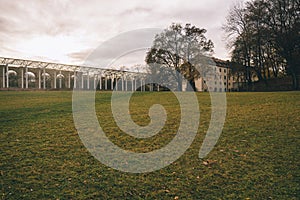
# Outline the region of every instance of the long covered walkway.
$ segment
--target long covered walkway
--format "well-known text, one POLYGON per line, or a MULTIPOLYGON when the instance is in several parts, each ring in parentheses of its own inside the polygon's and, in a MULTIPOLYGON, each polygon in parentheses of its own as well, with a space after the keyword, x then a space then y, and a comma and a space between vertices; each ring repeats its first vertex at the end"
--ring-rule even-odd
POLYGON ((0 57, 0 74, 1 88, 34 89, 75 89, 92 90, 96 89, 101 90, 112 90, 114 89, 120 91, 146 91, 145 80, 145 75, 141 73, 93 67, 64 64, 30 60, 0 57))

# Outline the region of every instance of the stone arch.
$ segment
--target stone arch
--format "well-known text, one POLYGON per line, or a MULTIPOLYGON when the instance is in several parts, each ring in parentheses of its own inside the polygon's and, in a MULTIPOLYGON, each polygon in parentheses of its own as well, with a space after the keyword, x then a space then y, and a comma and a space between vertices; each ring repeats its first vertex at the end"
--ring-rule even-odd
POLYGON ((36 82, 37 82, 35 73, 31 71, 28 71, 24 73, 24 78, 26 82, 26 77, 27 75, 28 83, 28 88, 35 88, 36 86, 36 82))
POLYGON ((9 70, 5 73, 7 73, 9 77, 9 86, 12 87, 18 87, 18 73, 14 70, 9 70))

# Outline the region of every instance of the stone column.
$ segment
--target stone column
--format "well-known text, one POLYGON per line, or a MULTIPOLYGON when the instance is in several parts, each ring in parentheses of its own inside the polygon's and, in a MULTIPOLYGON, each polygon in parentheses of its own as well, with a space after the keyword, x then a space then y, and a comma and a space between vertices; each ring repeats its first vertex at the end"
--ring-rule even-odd
POLYGON ((69 71, 68 78, 68 87, 70 90, 71 86, 71 73, 69 71))
POLYGON ((135 79, 131 78, 131 88, 133 92, 134 90, 134 80, 135 79))
POLYGON ((76 89, 77 87, 77 73, 78 72, 74 71, 74 75, 73 84, 73 88, 76 89))
POLYGON ((8 65, 6 65, 6 77, 7 85, 6 85, 8 89, 9 87, 9 71, 8 73, 9 69, 8 65))
POLYGON ((124 80, 123 73, 121 77, 122 85, 122 91, 124 91, 124 80))
POLYGON ((89 91, 90 85, 89 72, 88 70, 87 72, 87 88, 89 91))
POLYGON ((5 67, 3 65, 3 78, 2 76, 3 80, 3 88, 5 88, 5 67))
POLYGON ((100 74, 99 80, 100 78, 99 87, 101 91, 102 89, 102 74, 100 74))
POLYGON ((93 89, 96 90, 97 84, 96 86, 97 80, 97 75, 95 73, 94 76, 93 81, 94 79, 93 84, 93 86, 94 84, 93 89))
POLYGON ((28 68, 29 67, 25 66, 25 87, 27 90, 28 86, 28 68))
POLYGON ((81 76, 81 89, 84 89, 84 76, 82 71, 81 76))
POLYGON ((62 87, 62 75, 60 70, 59 72, 60 76, 59 77, 59 89, 63 88, 62 87))
POLYGON ((43 72, 43 89, 46 89, 46 72, 44 67, 43 72))
POLYGON ((143 91, 147 91, 146 90, 145 80, 143 78, 142 83, 143 81, 143 85, 142 88, 143 86, 143 91))
POLYGON ((56 89, 56 77, 57 79, 56 75, 56 71, 54 71, 54 89, 56 89))
POLYGON ((115 89, 113 88, 114 80, 114 75, 111 75, 111 90, 115 89))
POLYGON ((125 91, 128 91, 128 84, 127 77, 125 77, 125 91))
POLYGON ((22 66, 21 71, 21 87, 23 90, 24 86, 24 70, 22 66))
POLYGON ((118 79, 116 75, 116 83, 115 90, 118 91, 118 79))
POLYGON ((38 72, 38 88, 41 89, 41 69, 39 69, 38 72))

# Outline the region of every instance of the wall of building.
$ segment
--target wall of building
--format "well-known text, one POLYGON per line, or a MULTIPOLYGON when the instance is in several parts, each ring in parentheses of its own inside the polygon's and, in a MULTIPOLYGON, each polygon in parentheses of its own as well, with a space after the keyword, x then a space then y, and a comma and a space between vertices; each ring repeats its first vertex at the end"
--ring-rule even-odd
POLYGON ((225 92, 232 91, 234 87, 234 78, 231 76, 230 69, 229 67, 211 66, 213 70, 213 71, 212 75, 203 77, 201 77, 195 80, 197 91, 206 91, 221 92, 225 92))

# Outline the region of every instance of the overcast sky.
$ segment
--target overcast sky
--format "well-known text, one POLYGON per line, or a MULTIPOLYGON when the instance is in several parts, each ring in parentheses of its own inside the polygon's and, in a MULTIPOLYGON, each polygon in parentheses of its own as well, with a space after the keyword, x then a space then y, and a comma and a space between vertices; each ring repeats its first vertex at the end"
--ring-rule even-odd
MULTIPOLYGON (((240 0, 174 0, 170 1, 154 0, 63 0, 0 0, 0 56, 43 60, 77 64, 83 63, 86 56, 96 48, 103 42, 123 32, 129 31, 142 28, 158 28, 162 29, 168 27, 172 22, 189 23, 198 27, 207 29, 206 36, 214 42, 214 56, 218 58, 225 59, 229 58, 228 52, 225 47, 224 36, 221 27, 230 8, 233 4, 240 0)), ((136 55, 141 57, 140 60, 144 60, 144 54, 136 55)))

